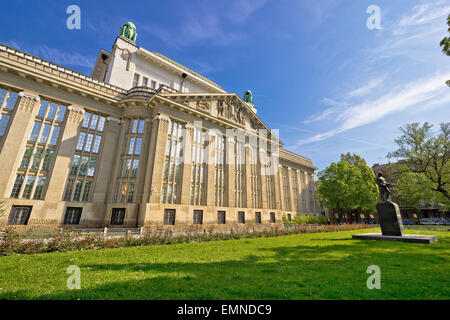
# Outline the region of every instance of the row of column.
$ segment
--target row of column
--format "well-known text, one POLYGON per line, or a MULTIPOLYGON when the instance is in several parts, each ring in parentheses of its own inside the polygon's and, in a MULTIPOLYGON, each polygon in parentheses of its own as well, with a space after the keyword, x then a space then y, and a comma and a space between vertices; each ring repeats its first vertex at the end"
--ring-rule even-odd
MULTIPOLYGON (((305 191, 307 213, 316 212, 314 194, 309 192, 314 183, 313 175, 304 171, 289 168, 288 184, 290 184, 294 175, 297 180, 298 192, 297 198, 294 194, 293 186, 289 185, 290 208, 284 205, 282 173, 283 167, 280 165, 273 177, 275 202, 276 208, 271 208, 268 199, 268 189, 265 176, 258 174, 260 188, 258 196, 263 209, 277 209, 294 212, 298 212, 294 198, 302 199, 302 192, 305 191), (304 175, 304 184, 303 182, 300 175, 304 175)), ((168 131, 169 118, 158 114, 153 121, 152 139, 150 143, 150 150, 154 150, 153 154, 149 154, 148 168, 145 173, 150 183, 145 183, 143 202, 148 196, 148 202, 155 203, 160 203, 161 199, 160 194, 162 187, 162 175, 168 131)), ((225 206, 235 207, 235 191, 234 138, 226 138, 225 165, 225 206)), ((209 136, 208 143, 210 147, 205 149, 209 152, 205 156, 207 161, 204 182, 204 191, 207 197, 202 205, 215 206, 215 186, 214 182, 215 168, 215 134, 209 136)), ((243 188, 244 203, 247 208, 254 207, 251 184, 252 166, 256 166, 257 172, 261 172, 261 162, 259 156, 256 164, 251 164, 250 159, 251 146, 245 145, 245 157, 244 170, 245 182, 243 188)), ((191 176, 192 161, 184 161, 180 175, 181 186, 178 198, 181 204, 190 204, 191 176)), ((185 129, 186 134, 183 145, 184 159, 191 159, 192 155, 193 136, 194 128, 186 124, 185 129)))

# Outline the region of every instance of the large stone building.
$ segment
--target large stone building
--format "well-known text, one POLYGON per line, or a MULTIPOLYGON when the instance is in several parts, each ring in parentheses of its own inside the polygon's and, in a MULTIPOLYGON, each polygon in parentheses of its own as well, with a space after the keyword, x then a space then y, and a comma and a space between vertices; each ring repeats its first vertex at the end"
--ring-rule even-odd
POLYGON ((267 225, 280 224, 283 216, 290 218, 297 214, 318 214, 314 192, 314 167, 309 159, 282 149, 283 144, 258 116, 249 90, 242 99, 236 94, 227 92, 217 84, 158 53, 148 51, 135 45, 136 33, 134 24, 128 23, 123 26, 110 52, 101 49, 90 77, 1 44, 0 47, 0 193, 4 214, 0 219, 0 227, 26 228, 67 224, 89 227, 117 226, 130 227, 162 225, 181 226, 201 224, 205 226, 255 224, 267 225))

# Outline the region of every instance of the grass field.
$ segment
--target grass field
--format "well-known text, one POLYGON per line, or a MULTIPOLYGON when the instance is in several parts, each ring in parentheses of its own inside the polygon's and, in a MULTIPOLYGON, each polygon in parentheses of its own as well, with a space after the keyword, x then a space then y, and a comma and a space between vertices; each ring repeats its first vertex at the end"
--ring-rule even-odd
POLYGON ((352 240, 351 234, 379 231, 376 229, 313 234, 304 234, 270 238, 248 239, 160 246, 152 246, 105 250, 8 256, 0 257, 0 299, 449 299, 450 267, 450 232, 407 230, 409 234, 416 233, 438 235, 439 241, 432 245, 374 241, 352 240), (66 281, 70 275, 65 272, 69 265, 78 265, 81 270, 81 290, 67 290, 66 281), (365 283, 370 275, 365 272, 369 265, 378 265, 381 270, 381 290, 369 290, 365 283))

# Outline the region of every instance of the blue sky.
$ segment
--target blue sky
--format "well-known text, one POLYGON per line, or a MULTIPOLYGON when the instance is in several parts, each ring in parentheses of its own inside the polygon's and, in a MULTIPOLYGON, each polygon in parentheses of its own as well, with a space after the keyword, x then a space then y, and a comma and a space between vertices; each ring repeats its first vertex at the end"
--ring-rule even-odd
POLYGON ((312 159, 314 164, 322 170, 333 161, 338 161, 341 152, 354 152, 365 158, 369 165, 387 162, 386 154, 395 149, 394 139, 400 134, 399 127, 405 123, 427 121, 437 126, 441 122, 450 120, 450 89, 443 84, 450 76, 450 58, 441 53, 439 42, 447 34, 445 20, 450 11, 450 1, 378 0, 251 0, 129 1, 125 2, 101 1, 41 1, 10 1, 3 3, 0 18, 3 31, 0 36, 0 42, 89 75, 100 47, 110 50, 121 25, 128 20, 136 24, 138 34, 137 44, 151 51, 160 52, 215 81, 228 91, 240 94, 247 89, 252 89, 259 115, 271 128, 278 129, 286 148, 312 159), (81 30, 66 29, 66 7, 76 3, 81 9, 81 30), (381 10, 381 29, 368 30, 366 22, 370 15, 366 11, 369 5, 377 5, 381 10))

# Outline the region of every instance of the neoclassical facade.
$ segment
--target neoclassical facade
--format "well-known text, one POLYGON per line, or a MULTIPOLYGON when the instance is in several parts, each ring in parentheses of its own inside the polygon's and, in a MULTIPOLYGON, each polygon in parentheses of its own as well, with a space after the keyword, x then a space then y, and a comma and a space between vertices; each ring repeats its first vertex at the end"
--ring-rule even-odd
POLYGON ((229 93, 212 81, 157 53, 151 52, 137 46, 134 24, 129 23, 123 26, 110 52, 101 49, 90 77, 0 44, 0 197, 4 214, 0 219, 0 229, 50 226, 75 225, 83 228, 120 226, 129 228, 155 226, 184 227, 194 225, 231 227, 251 224, 264 226, 281 224, 283 216, 290 219, 296 214, 318 214, 314 191, 314 167, 309 159, 285 150, 277 135, 259 118, 250 91, 246 92, 243 99, 234 93, 229 93))

